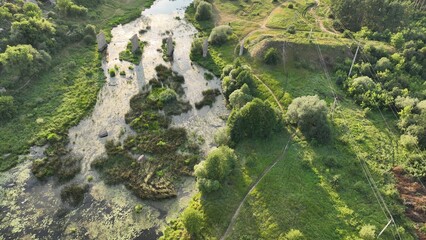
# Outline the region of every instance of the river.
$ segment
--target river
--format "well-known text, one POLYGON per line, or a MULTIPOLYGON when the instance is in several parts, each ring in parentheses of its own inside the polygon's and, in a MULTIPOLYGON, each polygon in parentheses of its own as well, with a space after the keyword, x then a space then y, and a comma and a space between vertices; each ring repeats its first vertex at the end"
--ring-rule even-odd
MULTIPOLYGON (((184 84, 186 99, 193 105, 202 99, 201 91, 211 88, 220 88, 220 80, 216 78, 209 81, 204 79, 205 70, 191 63, 189 58, 190 46, 197 31, 191 24, 184 20, 184 10, 193 0, 157 0, 150 8, 143 11, 141 17, 127 24, 118 26, 112 29, 112 37, 102 64, 105 74, 106 82, 99 94, 97 102, 92 112, 76 126, 69 130, 69 149, 71 154, 83 157, 81 173, 74 178, 70 183, 89 183, 89 191, 85 195, 82 206, 72 208, 62 203, 59 195, 62 188, 69 183, 61 185, 52 180, 40 182, 31 173, 31 160, 43 157, 43 148, 35 147, 31 148, 31 154, 27 156, 28 161, 6 172, 0 174, 0 239, 157 239, 167 221, 177 217, 180 211, 185 208, 196 191, 194 178, 182 178, 177 198, 158 201, 141 200, 135 196, 122 185, 111 186, 105 185, 96 172, 90 168, 91 161, 105 155, 104 143, 108 140, 121 140, 129 134, 133 134, 132 130, 125 124, 124 116, 129 110, 129 102, 132 96, 138 93, 155 74, 154 67, 161 63, 168 66, 186 78, 184 84), (145 47, 141 63, 129 70, 131 63, 118 60, 119 53, 125 49, 129 40, 134 34, 138 34, 139 39, 148 43, 145 47), (164 62, 161 51, 162 40, 171 33, 176 44, 173 62, 164 62), (126 76, 110 77, 107 70, 116 66, 126 72, 126 76), (100 139, 98 135, 104 131, 108 131, 108 137, 100 139), (133 208, 137 205, 142 205, 142 211, 137 214, 133 208), (91 182, 86 181, 89 176, 94 178, 91 182), (145 32, 140 34, 141 29, 149 29, 145 32)), ((228 113, 222 96, 218 96, 214 107, 205 107, 199 110, 194 109, 189 112, 173 118, 172 125, 184 127, 203 138, 205 142, 202 148, 205 152, 214 146, 212 137, 215 130, 225 124, 224 118, 228 113)))

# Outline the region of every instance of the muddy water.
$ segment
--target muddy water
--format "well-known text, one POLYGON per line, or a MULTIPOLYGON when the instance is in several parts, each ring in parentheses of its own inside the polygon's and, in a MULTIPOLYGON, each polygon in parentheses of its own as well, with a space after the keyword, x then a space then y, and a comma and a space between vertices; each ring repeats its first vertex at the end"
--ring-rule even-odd
MULTIPOLYGON (((177 198, 160 201, 143 201, 135 197, 123 186, 106 186, 98 177, 97 173, 90 168, 90 163, 95 159, 105 154, 104 143, 108 140, 121 140, 132 132, 124 121, 124 114, 129 111, 129 101, 155 74, 155 66, 161 63, 170 66, 185 77, 186 81, 184 85, 187 99, 192 105, 202 99, 201 91, 211 88, 220 88, 219 79, 208 81, 204 80, 204 69, 191 64, 189 58, 190 45, 196 32, 193 26, 183 20, 184 10, 193 0, 157 0, 151 8, 144 11, 141 17, 130 23, 118 26, 112 30, 112 39, 103 62, 103 67, 107 81, 99 94, 97 103, 91 115, 69 131, 70 142, 69 147, 71 154, 80 156, 82 160, 82 172, 72 181, 78 183, 88 183, 90 187, 82 205, 77 208, 72 208, 62 203, 59 196, 62 186, 52 181, 38 182, 30 172, 30 161, 0 175, 0 239, 155 239, 167 220, 174 218, 188 203, 195 191, 193 178, 182 179, 177 198), (118 54, 126 48, 129 39, 136 33, 140 39, 148 42, 143 55, 141 64, 134 66, 134 70, 129 69, 131 63, 118 61, 118 54), (173 63, 166 63, 162 58, 162 53, 157 50, 161 48, 162 39, 171 34, 176 44, 173 63), (126 72, 126 76, 109 77, 108 69, 116 67, 126 72), (143 206, 141 213, 136 213, 133 208, 138 204, 143 206), (106 131, 109 135, 105 138, 99 138, 98 134, 106 131), (139 30, 151 29, 140 35, 139 30), (86 181, 89 176, 93 177, 93 182, 86 181)), ((209 149, 212 145, 212 135, 217 128, 224 125, 223 116, 228 114, 223 99, 220 95, 213 107, 205 107, 199 111, 194 108, 190 112, 173 118, 173 125, 184 127, 205 139, 204 150, 209 149)), ((28 159, 36 159, 42 157, 43 149, 33 148, 28 159)))

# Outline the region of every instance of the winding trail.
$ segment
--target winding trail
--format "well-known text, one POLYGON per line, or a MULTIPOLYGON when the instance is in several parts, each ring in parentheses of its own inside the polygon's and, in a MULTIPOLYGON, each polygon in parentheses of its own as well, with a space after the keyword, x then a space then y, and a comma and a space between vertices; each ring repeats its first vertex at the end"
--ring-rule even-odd
POLYGON ((240 203, 236 211, 232 217, 227 229, 223 236, 219 239, 224 240, 230 234, 240 212, 242 207, 249 195, 257 186, 261 181, 282 158, 284 158, 286 152, 293 136, 294 135, 290 136, 282 152, 276 159, 261 175, 256 182, 252 184, 250 189, 244 197, 242 201, 240 203))
POLYGON ((334 35, 338 35, 338 34, 333 28, 333 31, 331 31, 326 28, 325 27, 322 19, 318 16, 314 10, 314 9, 319 7, 321 3, 320 0, 315 0, 316 6, 310 9, 310 13, 313 15, 321 30, 321 31, 334 35))
MULTIPOLYGON (((249 190, 241 201, 232 217, 230 222, 225 232, 220 239, 225 240, 233 230, 233 227, 242 208, 246 200, 250 194, 258 185, 262 180, 272 169, 285 155, 287 151, 294 134, 292 134, 289 138, 280 155, 276 159, 260 176, 251 186, 249 190)), ((250 36, 259 31, 263 30, 274 29, 267 26, 268 21, 276 10, 281 7, 284 3, 275 7, 268 15, 264 20, 258 29, 253 30, 245 35, 240 41, 240 47, 243 47, 246 40, 250 36)), ((321 3, 320 0, 315 0, 315 6, 308 11, 313 15, 321 30, 322 31, 334 35, 338 34, 329 30, 324 26, 323 22, 313 9, 318 7, 321 3)), ((261 78, 254 74, 253 75, 256 80, 266 87, 275 100, 279 107, 281 112, 284 113, 284 109, 282 105, 277 97, 272 90, 261 78)))

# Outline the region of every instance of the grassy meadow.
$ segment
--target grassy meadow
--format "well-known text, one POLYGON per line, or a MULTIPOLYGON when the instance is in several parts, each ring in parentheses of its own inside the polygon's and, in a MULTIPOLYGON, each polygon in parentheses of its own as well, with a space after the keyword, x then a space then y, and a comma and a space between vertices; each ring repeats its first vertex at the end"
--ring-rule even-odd
MULTIPOLYGON (((319 20, 328 30, 332 23, 328 16, 330 11, 327 0, 311 10, 315 2, 299 0, 282 2, 236 1, 219 0, 214 2, 216 25, 229 24, 234 32, 226 44, 210 47, 211 60, 201 60, 201 65, 211 69, 215 67, 230 64, 236 59, 240 41, 246 37, 247 51, 239 60, 251 67, 252 71, 261 81, 256 82, 259 97, 278 107, 276 100, 286 109, 293 98, 309 95, 317 95, 329 105, 329 122, 332 132, 331 143, 324 145, 314 141, 310 143, 298 132, 288 127, 287 131, 295 134, 284 156, 279 156, 289 137, 289 133, 277 133, 269 140, 248 140, 238 144, 235 149, 239 157, 239 165, 222 189, 211 195, 196 195, 189 208, 197 209, 203 214, 204 222, 201 235, 205 239, 219 239, 224 236, 232 217, 251 186, 272 163, 279 158, 278 162, 247 197, 226 239, 291 239, 284 236, 292 229, 299 230, 306 239, 362 239, 359 233, 363 226, 373 225, 376 236, 389 221, 367 180, 373 178, 395 221, 382 234, 381 239, 391 239, 399 233, 403 239, 415 239, 413 223, 404 215, 404 208, 395 185, 395 180, 390 170, 400 162, 407 152, 396 144, 396 120, 390 111, 379 112, 375 109, 365 109, 355 104, 335 82, 333 74, 328 68, 331 78, 327 78, 320 63, 319 48, 327 63, 331 65, 352 57, 348 50, 352 40, 322 30, 318 25, 319 20), (287 43, 286 61, 274 66, 266 65, 254 54, 262 41, 287 43), (366 177, 362 166, 367 166, 371 174, 371 178, 366 177), (294 25, 297 33, 291 34, 285 30, 294 25), (334 96, 339 99, 334 106, 334 96)), ((190 239, 180 218, 171 222, 165 230, 165 239, 190 239)), ((212 27, 206 22, 194 22, 202 36, 208 36, 212 27)), ((194 21, 190 10, 187 17, 190 21, 194 21)))

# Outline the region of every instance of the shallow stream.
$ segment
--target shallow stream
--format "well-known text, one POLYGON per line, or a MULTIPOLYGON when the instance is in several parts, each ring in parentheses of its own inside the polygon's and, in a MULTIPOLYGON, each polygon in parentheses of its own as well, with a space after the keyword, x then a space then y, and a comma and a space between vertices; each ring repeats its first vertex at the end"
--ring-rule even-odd
MULTIPOLYGON (((63 204, 59 196, 62 188, 69 183, 61 185, 52 180, 40 182, 30 173, 31 161, 26 162, 6 172, 0 174, 0 239, 156 239, 167 221, 176 217, 181 210, 186 207, 196 190, 193 178, 183 178, 176 198, 159 201, 140 200, 122 185, 106 186, 90 166, 92 160, 105 155, 104 143, 108 140, 121 140, 133 131, 125 124, 124 116, 129 110, 129 102, 155 74, 155 66, 162 63, 185 77, 184 86, 187 100, 193 105, 202 99, 202 91, 211 88, 220 88, 220 81, 216 78, 209 81, 204 79, 205 70, 191 63, 189 56, 190 48, 193 38, 197 31, 191 24, 183 20, 185 9, 193 0, 157 0, 150 8, 143 11, 141 17, 127 24, 115 27, 112 31, 112 38, 103 61, 106 82, 99 94, 97 102, 91 114, 77 125, 69 130, 69 147, 71 154, 82 157, 82 171, 72 182, 79 183, 88 183, 90 187, 81 206, 73 208, 63 204), (129 69, 131 63, 118 60, 119 53, 125 49, 130 39, 134 34, 138 34, 139 39, 148 43, 144 50, 141 64, 134 66, 134 70, 129 69), (162 39, 168 36, 171 33, 175 42, 174 61, 169 63, 163 61, 161 49, 162 39), (126 72, 126 76, 110 77, 107 70, 116 66, 126 72), (134 207, 139 204, 143 206, 140 213, 135 212, 134 207), (99 138, 99 134, 106 131, 109 135, 105 138, 99 138), (89 176, 94 179, 90 182, 86 181, 89 176), (140 34, 141 29, 149 29, 145 32, 140 34)), ((189 112, 173 118, 173 125, 186 127, 190 133, 195 133, 206 141, 202 149, 206 151, 213 146, 213 134, 216 129, 224 125, 224 118, 228 113, 222 96, 218 96, 214 107, 205 107, 199 110, 194 109, 189 112)), ((43 148, 33 147, 28 159, 36 159, 43 156, 43 148)))

